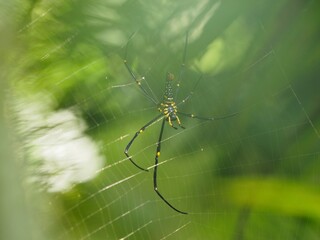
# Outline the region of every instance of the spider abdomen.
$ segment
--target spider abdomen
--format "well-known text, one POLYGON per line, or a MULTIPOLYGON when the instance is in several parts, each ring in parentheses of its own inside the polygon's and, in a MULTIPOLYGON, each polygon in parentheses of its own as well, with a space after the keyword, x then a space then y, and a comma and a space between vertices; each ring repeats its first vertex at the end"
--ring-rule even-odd
POLYGON ((172 84, 174 80, 174 76, 173 74, 168 72, 166 76, 165 93, 164 91, 163 101, 173 102, 174 95, 173 91, 173 87, 172 84))

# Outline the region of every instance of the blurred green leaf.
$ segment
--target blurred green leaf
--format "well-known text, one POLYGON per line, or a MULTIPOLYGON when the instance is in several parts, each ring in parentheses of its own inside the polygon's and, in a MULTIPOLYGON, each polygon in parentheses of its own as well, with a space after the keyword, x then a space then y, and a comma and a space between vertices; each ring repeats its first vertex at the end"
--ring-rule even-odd
POLYGON ((255 211, 269 211, 280 214, 288 215, 296 217, 301 217, 319 219, 320 217, 320 193, 319 188, 315 186, 313 187, 308 184, 304 184, 300 182, 296 182, 283 179, 274 178, 265 176, 265 178, 259 177, 245 177, 225 180, 222 184, 222 188, 225 188, 227 195, 225 200, 239 207, 247 207, 255 211))

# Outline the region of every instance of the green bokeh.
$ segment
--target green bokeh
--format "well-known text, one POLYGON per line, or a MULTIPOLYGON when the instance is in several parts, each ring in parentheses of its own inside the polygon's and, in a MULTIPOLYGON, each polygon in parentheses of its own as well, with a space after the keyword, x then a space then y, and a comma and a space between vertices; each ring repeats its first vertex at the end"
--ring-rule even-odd
MULTIPOLYGON (((1 61, 1 157, 1 200, 1 220, 3 239, 119 239, 126 236, 132 239, 160 239, 165 237, 178 239, 318 239, 320 232, 319 152, 320 148, 319 73, 320 48, 319 41, 319 1, 266 0, 216 1, 107 1, 64 1, 0 1, 1 61), (85 133, 98 143, 106 160, 104 166, 94 179, 74 186, 67 193, 39 193, 34 185, 27 183, 31 159, 25 151, 26 139, 17 129, 19 122, 15 116, 15 99, 31 99, 40 93, 51 99, 50 111, 73 109, 88 127, 85 133), (138 129, 158 114, 156 107, 141 94, 123 65, 126 44, 131 36, 127 51, 129 64, 138 77, 146 76, 147 81, 142 81, 143 86, 152 90, 158 99, 162 98, 165 76, 167 70, 179 76, 187 30, 189 34, 185 71, 179 92, 179 100, 194 90, 190 101, 180 106, 181 111, 196 113, 201 116, 216 116, 239 112, 235 117, 213 122, 205 122, 181 117, 185 130, 177 131, 166 126, 160 161, 169 161, 159 166, 159 183, 162 192, 177 208, 191 212, 186 216, 179 215, 167 207, 154 193, 152 187, 152 174, 141 172, 124 159, 123 149, 138 129), (201 80, 195 90, 194 85, 201 76, 201 80)), ((147 131, 135 143, 130 150, 141 166, 152 166, 160 124, 147 131)))

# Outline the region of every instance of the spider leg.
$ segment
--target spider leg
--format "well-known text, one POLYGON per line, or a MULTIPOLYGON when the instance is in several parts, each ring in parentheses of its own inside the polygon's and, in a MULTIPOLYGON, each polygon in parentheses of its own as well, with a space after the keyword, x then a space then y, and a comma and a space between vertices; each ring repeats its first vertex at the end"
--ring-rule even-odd
POLYGON ((159 139, 157 143, 157 149, 155 158, 154 175, 153 174, 154 189, 155 191, 162 200, 171 208, 177 212, 182 214, 186 214, 188 213, 179 210, 169 203, 162 195, 158 190, 157 179, 158 160, 158 159, 160 155, 161 146, 161 142, 164 129, 165 121, 167 120, 163 119, 160 132, 159 139))
POLYGON ((130 141, 126 147, 124 152, 128 159, 138 168, 144 171, 148 171, 149 170, 141 167, 133 161, 132 157, 128 154, 128 152, 131 146, 134 141, 140 134, 141 133, 148 127, 162 117, 163 117, 163 114, 160 114, 157 116, 142 127, 136 132, 134 136, 130 141))
POLYGON ((194 93, 194 92, 197 87, 199 83, 202 78, 202 74, 198 79, 196 83, 195 83, 193 88, 192 91, 190 91, 188 95, 181 101, 176 105, 178 106, 185 103, 186 102, 191 98, 194 93))
POLYGON ((169 124, 173 129, 177 130, 178 128, 173 125, 171 118, 169 115, 169 113, 166 117, 167 120, 169 124))
POLYGON ((178 78, 177 85, 176 83, 177 88, 176 89, 175 97, 176 99, 179 91, 180 83, 184 73, 185 69, 185 65, 187 49, 188 41, 188 31, 186 32, 186 36, 184 50, 182 58, 182 62, 180 68, 180 72, 178 78))
POLYGON ((230 114, 221 116, 213 117, 205 117, 199 116, 189 113, 178 112, 178 114, 180 114, 186 116, 190 118, 193 118, 203 120, 207 120, 211 121, 216 120, 225 119, 231 117, 232 117, 238 114, 238 112, 237 112, 230 114))
POLYGON ((137 78, 130 67, 127 61, 127 50, 129 42, 128 42, 126 46, 125 55, 125 59, 123 61, 126 68, 129 73, 134 81, 135 81, 139 88, 141 89, 145 96, 155 104, 158 105, 158 101, 153 98, 148 92, 141 84, 141 81, 142 80, 144 80, 144 76, 140 81, 140 79, 137 78))
POLYGON ((177 115, 175 116, 179 126, 183 129, 185 129, 185 128, 181 123, 180 119, 177 115))

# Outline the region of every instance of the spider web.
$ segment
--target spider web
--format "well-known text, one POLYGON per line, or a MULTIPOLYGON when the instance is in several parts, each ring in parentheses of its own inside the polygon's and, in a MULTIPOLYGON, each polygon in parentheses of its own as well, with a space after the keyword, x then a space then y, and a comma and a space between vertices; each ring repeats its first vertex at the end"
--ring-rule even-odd
MULTIPOLYGON (((319 234, 319 192, 316 188, 319 183, 319 123, 316 63, 319 57, 313 52, 316 24, 312 24, 311 16, 315 16, 315 0, 304 3, 281 1, 264 13, 267 4, 262 0, 258 5, 248 1, 239 9, 228 1, 200 1, 194 7, 189 0, 184 3, 162 3, 152 4, 145 1, 114 1, 83 3, 78 8, 85 11, 89 24, 82 28, 77 25, 85 23, 73 13, 71 2, 50 4, 45 1, 36 8, 30 22, 19 29, 18 34, 27 38, 50 23, 65 16, 73 16, 76 21, 67 18, 68 28, 48 29, 48 36, 33 37, 39 44, 24 58, 39 61, 43 69, 27 74, 28 83, 16 81, 14 86, 15 92, 11 99, 18 134, 22 137, 22 154, 27 163, 26 179, 30 188, 39 187, 45 196, 40 209, 30 200, 32 207, 38 215, 32 219, 43 233, 54 239, 300 239, 315 239, 319 234), (128 45, 128 62, 150 96, 162 100, 166 71, 173 72, 177 78, 181 70, 186 28, 190 30, 190 42, 187 47, 186 67, 180 85, 177 103, 190 95, 186 103, 179 105, 181 111, 207 117, 237 113, 235 117, 214 121, 203 121, 180 116, 184 129, 175 130, 165 125, 158 174, 159 190, 172 205, 190 214, 183 215, 171 210, 153 191, 153 169, 156 146, 161 124, 157 121, 138 137, 128 152, 137 163, 150 171, 145 173, 136 168, 124 155, 123 150, 137 131, 158 114, 157 106, 147 99, 132 79, 123 64, 124 50, 130 35, 134 33, 128 45), (111 20, 128 17, 117 31, 111 20), (96 48, 89 44, 91 38, 102 44, 96 48), (287 13, 281 27, 274 23, 287 13), (48 212, 51 219, 42 222, 40 218, 48 212), (140 17, 144 8, 146 26, 140 17), (151 13, 160 8, 161 15, 151 13), (302 26, 310 22, 308 31, 302 26), (295 49, 299 39, 301 50, 295 49), (58 12, 62 5, 66 12, 58 12), (60 38, 53 38, 57 31, 60 38), (101 26, 108 30, 99 31, 101 26)), ((30 70, 30 64, 20 63, 24 68, 30 70)))

